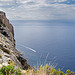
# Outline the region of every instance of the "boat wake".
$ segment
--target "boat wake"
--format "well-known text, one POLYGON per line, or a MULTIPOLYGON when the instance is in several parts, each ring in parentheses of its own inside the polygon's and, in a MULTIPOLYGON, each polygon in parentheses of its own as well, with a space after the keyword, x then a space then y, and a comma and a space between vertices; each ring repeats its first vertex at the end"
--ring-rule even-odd
POLYGON ((21 46, 34 52, 35 52, 37 51, 29 47, 23 45, 19 45, 21 46))

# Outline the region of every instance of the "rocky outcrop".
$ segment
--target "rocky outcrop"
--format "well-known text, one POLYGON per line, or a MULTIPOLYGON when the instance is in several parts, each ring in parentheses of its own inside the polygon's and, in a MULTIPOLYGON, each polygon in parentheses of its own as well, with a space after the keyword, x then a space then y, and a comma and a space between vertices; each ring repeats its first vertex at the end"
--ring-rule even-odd
POLYGON ((0 11, 0 32, 4 33, 3 34, 3 35, 8 36, 8 37, 11 41, 15 43, 14 40, 14 30, 12 24, 11 25, 9 21, 6 17, 6 14, 4 12, 0 11), (4 30, 4 31, 3 32, 3 30, 4 30))
POLYGON ((12 24, 11 25, 9 21, 6 17, 6 14, 4 12, 0 11, 0 23, 5 24, 5 26, 7 26, 9 30, 10 30, 13 35, 14 38, 14 32, 12 24))
POLYGON ((13 64, 15 65, 15 68, 28 69, 30 67, 27 63, 27 60, 26 60, 20 56, 21 54, 15 47, 14 33, 13 27, 9 22, 9 21, 6 17, 5 13, 4 12, 0 12, 0 68, 2 65, 6 65, 6 66, 12 63, 13 64))

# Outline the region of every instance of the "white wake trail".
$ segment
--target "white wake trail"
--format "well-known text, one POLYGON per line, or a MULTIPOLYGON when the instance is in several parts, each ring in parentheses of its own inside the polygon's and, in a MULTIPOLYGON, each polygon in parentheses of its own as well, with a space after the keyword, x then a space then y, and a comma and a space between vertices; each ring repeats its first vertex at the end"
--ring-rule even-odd
POLYGON ((23 45, 19 45, 26 48, 34 52, 35 52, 37 51, 29 47, 23 45))

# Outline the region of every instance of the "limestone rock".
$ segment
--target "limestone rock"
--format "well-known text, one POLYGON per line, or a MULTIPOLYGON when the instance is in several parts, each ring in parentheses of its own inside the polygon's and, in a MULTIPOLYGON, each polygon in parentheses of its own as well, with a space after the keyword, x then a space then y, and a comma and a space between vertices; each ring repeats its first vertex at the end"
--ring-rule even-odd
POLYGON ((28 69, 29 65, 27 64, 27 60, 26 60, 20 56, 21 54, 15 47, 14 33, 13 27, 10 23, 8 19, 7 20, 6 16, 4 12, 0 12, 0 67, 1 69, 2 65, 7 65, 5 66, 9 65, 9 64, 14 62, 15 68, 17 68, 26 69, 24 68, 28 69))

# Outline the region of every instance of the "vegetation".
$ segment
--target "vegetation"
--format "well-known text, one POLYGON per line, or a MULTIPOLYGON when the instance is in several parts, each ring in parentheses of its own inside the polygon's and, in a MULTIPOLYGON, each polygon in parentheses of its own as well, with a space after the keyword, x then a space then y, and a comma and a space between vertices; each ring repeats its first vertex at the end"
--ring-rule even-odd
POLYGON ((14 66, 9 65, 7 66, 3 66, 0 70, 0 75, 21 75, 21 73, 20 69, 14 69, 14 66))
POLYGON ((40 68, 36 70, 27 70, 26 75, 75 75, 75 72, 73 72, 69 70, 66 71, 66 74, 64 73, 59 69, 58 70, 54 69, 47 65, 46 64, 46 68, 45 66, 40 66, 40 68))
POLYGON ((13 65, 9 65, 7 66, 3 66, 0 70, 0 75, 75 75, 75 72, 73 72, 69 70, 66 71, 66 73, 63 73, 59 68, 58 70, 54 69, 47 65, 45 66, 40 66, 40 68, 38 69, 34 68, 36 69, 23 70, 26 72, 23 72, 23 71, 19 69, 15 69, 13 65))

